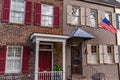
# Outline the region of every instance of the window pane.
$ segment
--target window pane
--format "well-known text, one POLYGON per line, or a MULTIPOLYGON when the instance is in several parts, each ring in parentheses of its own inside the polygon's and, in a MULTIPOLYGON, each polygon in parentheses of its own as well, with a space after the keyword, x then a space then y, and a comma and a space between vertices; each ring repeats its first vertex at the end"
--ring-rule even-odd
POLYGON ((79 18, 77 17, 72 17, 72 24, 78 25, 79 21, 79 18))
POLYGON ((10 22, 21 23, 25 22, 23 21, 24 19, 24 15, 25 7, 25 1, 23 0, 11 0, 11 4, 10 17, 10 22), (19 19, 22 17, 23 19, 19 19))
POLYGON ((120 30, 120 23, 118 23, 119 27, 120 30))
POLYGON ((19 47, 15 49, 15 57, 21 57, 21 48, 19 47))
POLYGON ((21 65, 21 60, 15 60, 14 65, 14 70, 19 71, 20 71, 21 65))
POLYGON ((106 11, 105 16, 111 23, 112 18, 111 20, 111 13, 107 12, 106 11))
POLYGON ((113 55, 108 55, 108 61, 109 63, 113 63, 113 55))
POLYGON ((48 26, 52 27, 53 25, 53 6, 44 4, 43 3, 41 8, 42 10, 41 23, 42 26, 48 26))
POLYGON ((46 26, 53 26, 53 18, 51 17, 46 16, 42 16, 41 21, 41 25, 46 26))
POLYGON ((79 16, 79 8, 77 8, 73 7, 72 10, 72 14, 75 16, 79 16))
POLYGON ((9 47, 8 50, 8 57, 14 57, 14 52, 12 47, 9 47))
POLYGON ((7 65, 7 70, 11 71, 12 69, 13 71, 13 67, 14 61, 12 60, 7 60, 7 64, 6 67, 7 65))
POLYGON ((95 27, 96 26, 96 22, 95 19, 90 19, 90 21, 91 27, 95 27))
POLYGON ((114 53, 113 50, 114 52, 114 47, 112 46, 107 46, 107 53, 113 54, 114 53))
POLYGON ((120 22, 120 14, 118 17, 118 21, 120 22))
POLYGON ((53 6, 48 5, 44 4, 42 4, 42 15, 46 15, 53 16, 53 6))
POLYGON ((98 54, 98 45, 91 45, 91 53, 98 54))
POLYGON ((96 22, 97 18, 97 11, 93 9, 91 9, 90 12, 90 23, 92 27, 95 27, 97 24, 97 20, 96 22))
POLYGON ((7 65, 6 70, 6 72, 10 73, 14 72, 12 73, 16 72, 20 72, 21 70, 21 63, 22 57, 21 59, 22 51, 22 47, 20 46, 8 46, 8 53, 7 58, 7 62, 6 67, 7 65))

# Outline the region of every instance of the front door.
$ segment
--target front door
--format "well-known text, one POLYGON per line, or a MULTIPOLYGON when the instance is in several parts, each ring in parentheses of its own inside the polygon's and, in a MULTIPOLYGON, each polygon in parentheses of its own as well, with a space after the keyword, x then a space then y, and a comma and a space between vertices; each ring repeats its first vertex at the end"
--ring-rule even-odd
POLYGON ((52 55, 51 57, 52 53, 51 51, 40 51, 39 54, 39 71, 51 71, 51 69, 52 63, 51 65, 52 61, 51 63, 52 59, 51 60, 52 55))
POLYGON ((40 51, 39 54, 39 72, 43 72, 39 74, 38 80, 51 80, 51 74, 47 73, 47 71, 51 71, 51 62, 52 64, 51 60, 52 61, 51 57, 52 53, 51 51, 40 51))
POLYGON ((71 67, 72 65, 71 69, 73 69, 71 71, 72 75, 77 75, 75 74, 80 75, 82 75, 82 47, 80 46, 71 46, 71 67))

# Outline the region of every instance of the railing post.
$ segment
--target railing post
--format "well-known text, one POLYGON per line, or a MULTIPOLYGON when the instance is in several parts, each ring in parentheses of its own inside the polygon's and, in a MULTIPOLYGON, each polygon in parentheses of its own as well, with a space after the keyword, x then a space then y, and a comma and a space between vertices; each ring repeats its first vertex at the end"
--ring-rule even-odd
POLYGON ((65 76, 66 72, 66 53, 65 49, 66 45, 66 42, 63 42, 62 47, 62 56, 63 60, 62 58, 63 62, 62 60, 63 67, 62 65, 63 69, 63 80, 67 79, 66 78, 66 74, 65 76))
POLYGON ((36 47, 35 60, 35 75, 34 80, 38 80, 38 69, 39 57, 39 41, 36 41, 36 47))

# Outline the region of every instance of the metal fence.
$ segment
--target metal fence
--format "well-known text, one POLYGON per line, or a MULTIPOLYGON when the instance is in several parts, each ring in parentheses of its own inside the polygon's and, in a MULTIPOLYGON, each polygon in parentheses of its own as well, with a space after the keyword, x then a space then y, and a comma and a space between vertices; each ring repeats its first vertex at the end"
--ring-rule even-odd
POLYGON ((47 71, 45 72, 39 72, 38 75, 38 80, 63 80, 63 72, 61 71, 47 71))

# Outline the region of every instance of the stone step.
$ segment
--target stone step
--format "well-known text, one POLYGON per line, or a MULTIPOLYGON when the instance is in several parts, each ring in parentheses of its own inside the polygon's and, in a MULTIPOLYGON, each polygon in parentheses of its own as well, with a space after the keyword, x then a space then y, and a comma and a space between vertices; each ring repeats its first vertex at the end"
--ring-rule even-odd
POLYGON ((73 77, 72 80, 87 80, 87 78, 83 77, 85 78, 81 77, 73 77))

